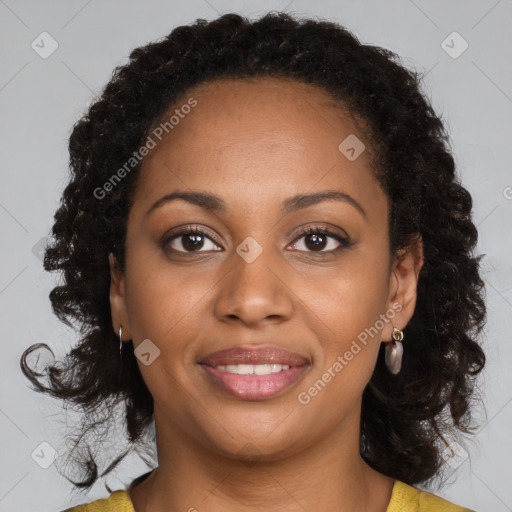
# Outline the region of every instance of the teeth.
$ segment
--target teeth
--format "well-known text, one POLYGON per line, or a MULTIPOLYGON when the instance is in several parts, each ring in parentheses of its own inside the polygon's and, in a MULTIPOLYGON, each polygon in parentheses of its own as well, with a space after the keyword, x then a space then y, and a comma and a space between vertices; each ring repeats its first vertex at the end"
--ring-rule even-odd
POLYGON ((216 368, 222 371, 225 371, 231 373, 243 375, 268 375, 272 373, 277 373, 284 370, 288 370, 290 367, 289 365, 273 364, 258 364, 254 365, 248 364, 240 364, 236 365, 218 365, 216 368))

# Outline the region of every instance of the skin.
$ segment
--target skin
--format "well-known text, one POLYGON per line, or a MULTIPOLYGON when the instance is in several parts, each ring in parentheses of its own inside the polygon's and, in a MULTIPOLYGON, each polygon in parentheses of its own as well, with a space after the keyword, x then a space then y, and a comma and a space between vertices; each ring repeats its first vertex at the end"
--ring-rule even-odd
POLYGON ((351 133, 365 140, 345 111, 335 106, 328 93, 312 86, 291 81, 260 79, 249 81, 224 80, 202 85, 188 92, 186 99, 193 96, 199 104, 146 156, 128 221, 125 271, 117 270, 112 254, 110 301, 115 332, 122 324, 123 340, 132 339, 135 347, 148 338, 159 348, 160 354, 149 366, 137 362, 154 400, 159 466, 150 477, 129 492, 136 512, 187 511, 214 512, 276 510, 385 511, 390 501, 394 480, 368 467, 359 454, 361 397, 375 366, 380 343, 390 341, 393 326, 403 329, 414 312, 418 276, 422 263, 421 242, 393 258, 389 253, 388 199, 373 175, 368 150, 350 162, 337 146, 351 133), (228 395, 213 384, 197 362, 213 351, 240 346, 279 346, 305 356, 312 364, 299 382, 279 396, 259 401, 246 401, 228 395), (400 310, 325 387, 305 406, 298 401, 298 392, 306 391, 348 350, 358 335, 396 304, 400 310), (349 202, 328 200, 285 215, 279 212, 282 202, 290 196, 334 189, 350 195, 364 210, 364 215, 349 202), (145 215, 156 200, 173 191, 201 191, 218 195, 226 202, 226 212, 212 212, 182 200, 171 201, 145 215), (177 237, 163 249, 158 243, 171 229, 184 225, 202 226, 209 233, 198 253, 184 247, 188 236, 177 237), (298 228, 326 224, 337 235, 351 239, 348 248, 329 236, 316 252, 298 228), (250 265, 235 250, 248 235, 258 242, 263 251, 250 265))

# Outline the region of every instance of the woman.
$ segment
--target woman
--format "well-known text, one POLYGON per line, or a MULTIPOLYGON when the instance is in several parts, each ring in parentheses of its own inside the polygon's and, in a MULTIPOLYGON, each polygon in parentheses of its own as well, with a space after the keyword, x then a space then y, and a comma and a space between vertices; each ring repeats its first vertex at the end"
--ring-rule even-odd
MULTIPOLYGON (((262 511, 467 511, 415 486, 441 478, 444 460, 452 452, 459 432, 470 432, 474 383, 486 360, 476 339, 486 320, 478 258, 472 254, 478 235, 471 218, 471 196, 459 182, 443 125, 419 89, 420 76, 402 67, 393 52, 362 44, 340 25, 270 13, 254 23, 234 14, 177 28, 165 39, 134 50, 127 65, 118 68, 103 93, 74 128, 69 145, 72 175, 55 218, 53 241, 45 253, 45 269, 64 272, 65 282, 49 295, 60 320, 81 322, 82 339, 63 365, 48 368, 49 385, 27 366, 26 357, 41 344, 28 348, 21 366, 38 390, 85 408, 84 433, 101 425, 92 415, 124 403, 129 440, 136 449, 154 419, 159 466, 105 499, 69 510, 164 511, 262 511)), ((99 476, 97 461, 78 439, 76 448, 81 454, 77 487, 90 488, 99 476)), ((108 474, 125 455, 125 451, 100 474, 108 474)))

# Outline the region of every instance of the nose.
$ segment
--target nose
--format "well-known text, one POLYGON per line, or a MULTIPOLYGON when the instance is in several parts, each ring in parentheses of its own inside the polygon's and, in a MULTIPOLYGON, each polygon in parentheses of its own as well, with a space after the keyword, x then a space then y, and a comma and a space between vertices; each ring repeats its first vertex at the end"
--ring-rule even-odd
POLYGON ((293 312, 293 293, 286 282, 286 272, 282 264, 272 255, 270 250, 265 250, 252 262, 247 261, 236 252, 229 260, 226 276, 221 280, 215 303, 215 313, 218 319, 223 322, 240 323, 253 328, 270 323, 280 323, 290 319, 293 312))

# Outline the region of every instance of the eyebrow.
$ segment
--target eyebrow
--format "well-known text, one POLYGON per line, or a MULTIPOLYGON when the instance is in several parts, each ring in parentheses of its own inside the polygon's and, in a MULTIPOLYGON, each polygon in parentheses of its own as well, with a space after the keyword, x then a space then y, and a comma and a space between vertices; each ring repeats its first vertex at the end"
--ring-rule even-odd
MULTIPOLYGON (((324 201, 332 200, 345 202, 351 205, 360 212, 362 216, 366 219, 367 215, 363 207, 350 195, 337 190, 327 190, 308 194, 299 194, 286 199, 283 203, 281 209, 281 214, 286 215, 299 210, 307 208, 324 201)), ((147 217, 150 213, 164 205, 174 200, 180 199, 192 204, 196 205, 205 210, 217 213, 226 213, 228 209, 225 201, 218 196, 209 193, 201 192, 172 192, 158 199, 148 210, 145 215, 147 217)))

